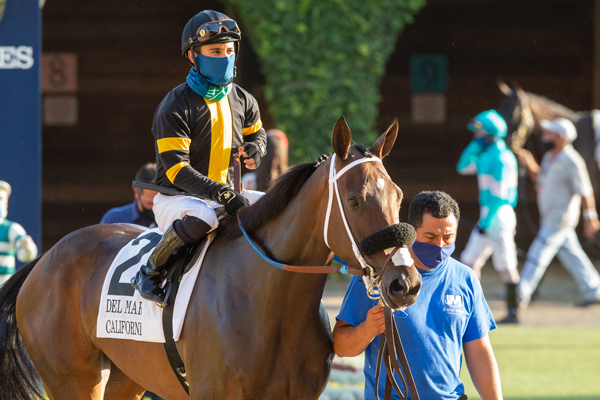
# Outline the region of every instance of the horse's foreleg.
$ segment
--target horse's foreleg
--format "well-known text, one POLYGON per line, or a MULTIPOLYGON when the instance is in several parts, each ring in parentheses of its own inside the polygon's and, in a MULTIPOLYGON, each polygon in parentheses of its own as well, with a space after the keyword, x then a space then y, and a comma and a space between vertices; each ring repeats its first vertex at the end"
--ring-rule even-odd
POLYGON ((146 390, 127 376, 112 363, 110 371, 110 376, 107 383, 103 400, 141 400, 146 390))

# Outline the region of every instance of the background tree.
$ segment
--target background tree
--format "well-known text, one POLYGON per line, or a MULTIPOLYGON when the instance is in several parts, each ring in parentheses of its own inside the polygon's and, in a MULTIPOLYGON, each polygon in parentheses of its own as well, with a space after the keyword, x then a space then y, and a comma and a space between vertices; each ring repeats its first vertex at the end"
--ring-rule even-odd
POLYGON ((237 0, 223 0, 240 15, 244 33, 249 35, 260 60, 262 72, 266 78, 264 92, 277 128, 287 133, 290 141, 290 156, 293 162, 306 161, 329 151, 328 146, 332 128, 339 117, 345 115, 356 142, 370 142, 376 137, 375 126, 380 98, 379 86, 387 62, 401 30, 425 4, 425 0, 263 0, 259 1, 237 0))

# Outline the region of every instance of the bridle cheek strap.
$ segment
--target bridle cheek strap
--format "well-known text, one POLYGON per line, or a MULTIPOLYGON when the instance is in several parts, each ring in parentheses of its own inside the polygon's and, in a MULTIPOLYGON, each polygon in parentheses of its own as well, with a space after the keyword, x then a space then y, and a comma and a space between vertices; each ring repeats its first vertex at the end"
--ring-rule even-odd
POLYGON ((382 162, 382 160, 376 157, 362 158, 352 162, 336 173, 335 166, 336 154, 334 153, 331 158, 329 173, 329 190, 328 203, 324 227, 324 240, 327 247, 331 249, 328 243, 328 228, 333 202, 333 194, 335 191, 337 201, 344 224, 347 233, 352 245, 352 249, 356 258, 359 262, 362 268, 368 270, 373 273, 372 268, 367 264, 360 251, 353 236, 347 221, 339 192, 338 180, 342 175, 355 166, 367 162, 382 162))

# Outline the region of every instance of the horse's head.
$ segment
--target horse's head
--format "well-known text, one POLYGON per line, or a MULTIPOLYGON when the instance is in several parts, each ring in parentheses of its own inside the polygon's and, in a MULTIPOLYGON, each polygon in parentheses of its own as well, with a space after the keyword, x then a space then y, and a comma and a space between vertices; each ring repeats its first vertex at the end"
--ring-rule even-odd
POLYGON ((516 151, 523 147, 528 137, 535 127, 535 123, 529 103, 529 97, 525 91, 515 84, 515 90, 502 81, 498 81, 498 85, 502 98, 498 107, 498 112, 505 120, 507 124, 507 133, 506 141, 508 146, 514 151, 516 151))
POLYGON ((386 132, 382 134, 368 150, 360 145, 351 145, 351 132, 343 116, 337 123, 333 131, 332 142, 335 153, 324 166, 329 170, 329 197, 324 230, 326 243, 333 252, 348 262, 350 266, 366 268, 368 273, 367 282, 374 280, 385 303, 390 307, 396 309, 406 307, 414 303, 421 286, 421 278, 414 265, 395 265, 391 262, 385 266, 389 251, 399 246, 410 246, 414 240, 414 231, 411 226, 399 223, 399 210, 403 195, 402 191, 390 178, 381 161, 392 150, 398 131, 398 123, 395 119, 386 132), (359 246, 364 239, 373 237, 377 239, 369 241, 368 250, 363 246, 359 246))

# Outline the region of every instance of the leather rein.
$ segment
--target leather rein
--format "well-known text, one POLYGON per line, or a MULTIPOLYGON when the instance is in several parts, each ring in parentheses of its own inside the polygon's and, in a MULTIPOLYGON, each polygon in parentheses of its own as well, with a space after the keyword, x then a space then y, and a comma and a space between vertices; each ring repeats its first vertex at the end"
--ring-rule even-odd
MULTIPOLYGON (((254 250, 269 264, 283 270, 295 272, 310 273, 333 273, 348 274, 360 276, 365 276, 369 275, 375 279, 375 273, 373 268, 367 264, 362 254, 350 229, 343 209, 338 187, 338 179, 354 166, 367 162, 381 162, 381 159, 374 157, 362 158, 351 163, 338 172, 335 171, 335 163, 336 155, 333 154, 330 161, 329 182, 329 194, 327 212, 324 227, 324 237, 326 245, 329 248, 327 237, 329 221, 333 203, 333 192, 335 191, 337 201, 344 224, 349 237, 352 244, 352 248, 355 256, 361 265, 361 268, 352 267, 345 265, 340 267, 336 266, 297 266, 281 263, 270 258, 264 254, 249 236, 243 227, 238 215, 238 224, 243 234, 254 250)), ((239 158, 234 158, 234 185, 238 184, 236 169, 235 165, 239 165, 239 158)), ((389 256, 382 270, 383 274, 386 264, 391 260, 391 256, 389 256)), ((241 187, 241 182, 239 186, 234 186, 236 190, 241 187)))

